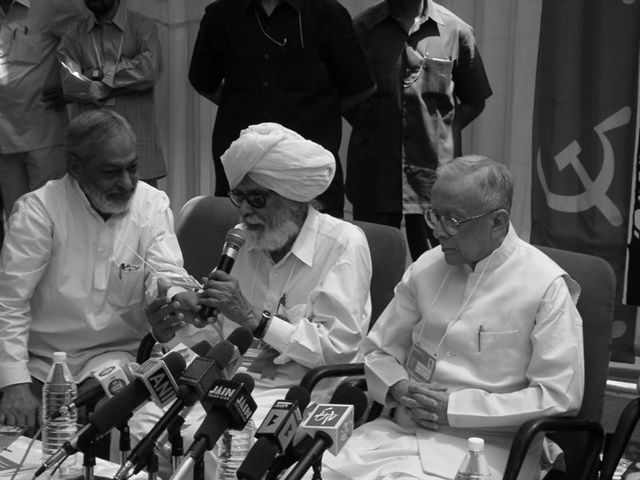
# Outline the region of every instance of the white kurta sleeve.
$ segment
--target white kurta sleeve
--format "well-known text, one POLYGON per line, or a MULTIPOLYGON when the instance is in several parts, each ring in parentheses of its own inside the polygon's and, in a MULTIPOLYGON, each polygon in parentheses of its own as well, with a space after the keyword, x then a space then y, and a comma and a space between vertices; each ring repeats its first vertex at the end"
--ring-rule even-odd
POLYGON ((539 306, 536 316, 535 325, 531 333, 532 354, 526 373, 528 384, 524 389, 506 393, 491 393, 478 389, 463 389, 450 394, 448 408, 448 420, 451 426, 480 428, 487 427, 519 427, 524 421, 541 416, 565 414, 575 414, 581 406, 584 387, 584 368, 582 330, 582 320, 574 304, 564 279, 559 276, 548 288, 539 306))
POLYGON ((17 204, 9 220, 9 227, 0 259, 0 388, 13 384, 30 382, 30 374, 27 365, 29 358, 27 345, 31 323, 30 300, 47 266, 51 254, 53 226, 48 216, 34 196, 27 199, 22 198, 17 204))

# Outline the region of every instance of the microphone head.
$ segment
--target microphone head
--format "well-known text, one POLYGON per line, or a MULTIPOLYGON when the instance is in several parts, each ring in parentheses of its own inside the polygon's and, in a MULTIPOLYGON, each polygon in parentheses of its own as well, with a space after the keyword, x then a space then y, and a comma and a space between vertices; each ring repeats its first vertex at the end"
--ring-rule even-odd
POLYGON ((345 383, 339 385, 331 398, 330 403, 333 404, 349 404, 354 406, 354 417, 355 423, 359 421, 365 412, 367 407, 367 398, 365 393, 361 389, 345 383))
POLYGON ((242 247, 246 241, 246 236, 245 229, 243 224, 238 224, 230 230, 227 233, 225 237, 225 243, 233 245, 238 249, 242 247))
POLYGON ((255 383, 254 379, 248 374, 244 373, 236 373, 230 381, 242 384, 248 393, 250 393, 254 390, 255 383))
POLYGON ((291 402, 296 401, 300 412, 304 412, 310 401, 310 395, 308 391, 304 388, 299 386, 292 386, 288 391, 284 399, 291 402))
POLYGON ((204 356, 210 351, 212 347, 210 343, 206 340, 203 340, 195 344, 190 348, 192 352, 199 356, 204 356))
POLYGON ((182 355, 177 352, 171 352, 164 356, 162 360, 166 366, 169 372, 173 378, 177 378, 186 368, 186 362, 182 356, 182 355))
POLYGON ((209 350, 205 356, 208 360, 213 360, 219 368, 223 368, 232 360, 234 353, 234 346, 230 341, 224 340, 219 342, 213 347, 209 350))
POLYGON ((248 329, 244 327, 239 327, 234 330, 227 338, 226 340, 237 347, 241 355, 244 355, 250 346, 253 340, 253 336, 252 332, 248 329))

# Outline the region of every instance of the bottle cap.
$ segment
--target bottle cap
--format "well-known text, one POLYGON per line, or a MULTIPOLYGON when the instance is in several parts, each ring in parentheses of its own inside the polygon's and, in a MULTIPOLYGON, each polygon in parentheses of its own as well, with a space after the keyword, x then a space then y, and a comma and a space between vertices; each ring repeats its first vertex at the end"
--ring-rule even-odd
POLYGON ((66 362, 66 358, 67 358, 66 352, 54 352, 53 355, 53 362, 55 363, 66 362))
POLYGON ((481 438, 475 437, 472 437, 468 438, 468 449, 471 451, 475 452, 479 452, 484 450, 484 440, 481 438))

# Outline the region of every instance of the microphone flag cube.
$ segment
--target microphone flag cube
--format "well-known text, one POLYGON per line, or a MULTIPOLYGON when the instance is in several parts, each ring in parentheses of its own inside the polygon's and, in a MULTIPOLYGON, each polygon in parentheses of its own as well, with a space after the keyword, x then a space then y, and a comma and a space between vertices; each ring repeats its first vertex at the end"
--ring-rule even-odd
MULTIPOLYGON (((154 359, 150 359, 143 363, 137 371, 133 372, 133 376, 140 379, 149 391, 151 400, 162 409, 176 398, 176 392, 178 388, 175 380, 163 361, 159 361, 154 359)), ((184 367, 184 361, 179 357, 182 362, 184 367)))
POLYGON ((94 373, 94 376, 102 386, 107 398, 110 398, 123 389, 130 382, 123 368, 116 364, 110 365, 103 368, 94 373))
POLYGON ((225 411, 230 415, 231 424, 229 428, 234 429, 242 429, 251 417, 258 406, 243 384, 228 380, 218 380, 206 394, 201 401, 205 411, 209 412, 215 409, 220 409, 225 411))
POLYGON ((341 404, 318 404, 316 408, 302 423, 301 428, 311 436, 318 432, 322 432, 330 437, 332 441, 332 445, 328 449, 332 454, 337 455, 352 434, 354 427, 354 409, 353 405, 341 404))
POLYGON ((273 405, 255 434, 255 438, 266 437, 271 438, 276 440, 280 452, 283 452, 289 444, 301 422, 301 415, 296 401, 292 402, 287 400, 277 400, 273 405))

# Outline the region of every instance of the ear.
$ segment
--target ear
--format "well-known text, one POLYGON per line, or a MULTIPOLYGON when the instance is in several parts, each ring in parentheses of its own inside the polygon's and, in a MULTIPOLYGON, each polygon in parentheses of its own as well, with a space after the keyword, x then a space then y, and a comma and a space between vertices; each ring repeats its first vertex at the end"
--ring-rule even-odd
POLYGON ((506 235, 509 227, 510 219, 510 215, 508 211, 504 209, 500 209, 492 217, 492 232, 495 232, 496 236, 501 236, 506 235))

